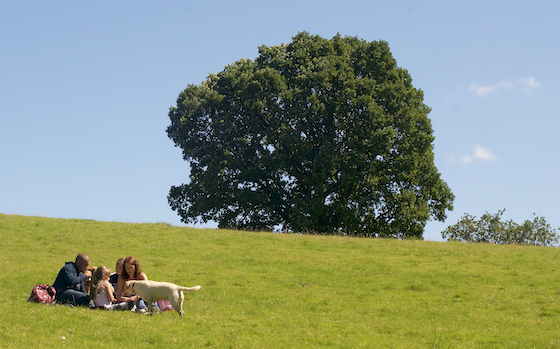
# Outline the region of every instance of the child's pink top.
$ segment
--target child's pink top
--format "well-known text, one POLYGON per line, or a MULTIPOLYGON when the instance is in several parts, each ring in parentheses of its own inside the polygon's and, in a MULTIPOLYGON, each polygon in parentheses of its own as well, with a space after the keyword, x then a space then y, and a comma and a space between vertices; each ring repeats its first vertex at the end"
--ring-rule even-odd
POLYGON ((104 286, 104 282, 103 281, 101 288, 95 290, 95 298, 94 303, 96 307, 102 307, 109 306, 111 303, 108 298, 107 290, 104 286))

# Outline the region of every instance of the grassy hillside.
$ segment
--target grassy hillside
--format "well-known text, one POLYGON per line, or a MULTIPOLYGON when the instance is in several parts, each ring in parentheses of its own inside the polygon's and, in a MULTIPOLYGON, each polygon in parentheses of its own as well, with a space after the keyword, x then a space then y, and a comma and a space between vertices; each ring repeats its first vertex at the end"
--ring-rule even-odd
POLYGON ((271 234, 173 227, 165 224, 129 224, 0 215, 0 348, 43 347, 95 347, 130 348, 155 346, 189 348, 305 348, 310 347, 359 348, 560 348, 560 248, 547 247, 509 246, 271 234), (186 294, 184 319, 173 312, 167 312, 149 317, 126 311, 113 312, 26 303, 29 293, 36 283, 53 283, 59 269, 81 252, 88 253, 94 265, 107 265, 112 271, 117 258, 134 255, 150 279, 171 282, 185 286, 202 285, 201 291, 186 294))

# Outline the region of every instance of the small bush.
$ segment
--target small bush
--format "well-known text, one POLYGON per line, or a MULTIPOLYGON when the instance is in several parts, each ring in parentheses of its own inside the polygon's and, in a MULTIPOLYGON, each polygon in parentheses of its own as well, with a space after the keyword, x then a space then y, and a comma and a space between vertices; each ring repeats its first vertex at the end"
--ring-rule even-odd
POLYGON ((547 246, 554 245, 559 243, 559 237, 554 229, 548 224, 544 218, 535 215, 533 220, 527 220, 520 225, 510 220, 504 222, 500 220, 505 210, 504 209, 494 214, 485 213, 478 221, 473 215, 465 214, 457 224, 450 226, 442 232, 442 237, 450 241, 502 244, 513 244, 528 245, 547 246))

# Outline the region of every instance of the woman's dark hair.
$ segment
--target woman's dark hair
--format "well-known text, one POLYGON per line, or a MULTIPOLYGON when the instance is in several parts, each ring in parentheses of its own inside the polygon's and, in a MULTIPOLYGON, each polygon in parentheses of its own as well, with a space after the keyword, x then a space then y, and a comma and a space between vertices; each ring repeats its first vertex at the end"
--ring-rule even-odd
POLYGON ((130 256, 125 259, 124 263, 124 267, 121 275, 124 280, 128 280, 132 279, 134 280, 139 278, 142 273, 141 267, 135 257, 130 256), (126 270, 126 263, 129 263, 135 266, 135 275, 128 275, 128 274, 126 270))

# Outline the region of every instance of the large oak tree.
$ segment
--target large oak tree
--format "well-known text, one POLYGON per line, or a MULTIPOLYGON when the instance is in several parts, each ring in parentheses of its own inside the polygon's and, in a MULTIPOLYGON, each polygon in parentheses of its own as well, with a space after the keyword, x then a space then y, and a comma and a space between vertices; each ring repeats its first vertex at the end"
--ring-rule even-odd
POLYGON ((335 36, 330 40, 300 32, 288 45, 259 47, 259 55, 255 60, 243 59, 233 63, 217 74, 211 74, 199 85, 189 85, 178 97, 177 106, 170 109, 168 135, 183 152, 183 159, 190 162, 191 174, 189 183, 171 187, 168 199, 170 205, 186 223, 216 221, 219 227, 250 230, 279 230, 294 232, 364 236, 421 237, 427 219, 446 220, 446 210, 451 210, 454 196, 434 166, 432 126, 427 115, 430 110, 423 102, 423 92, 412 86, 412 79, 406 70, 398 67, 386 41, 367 42, 354 37, 335 36))

